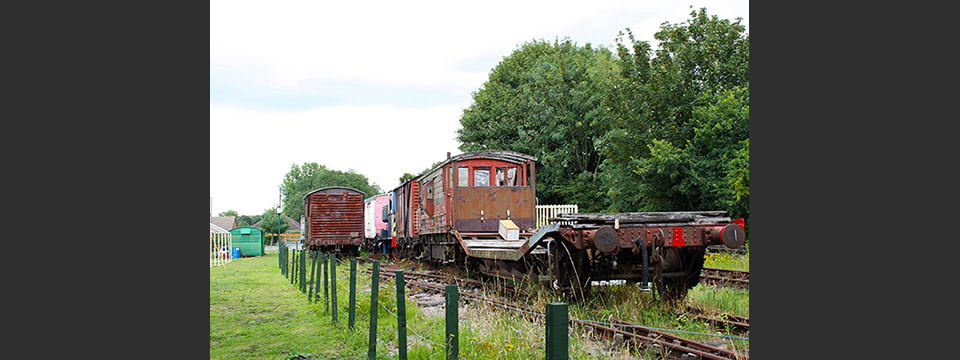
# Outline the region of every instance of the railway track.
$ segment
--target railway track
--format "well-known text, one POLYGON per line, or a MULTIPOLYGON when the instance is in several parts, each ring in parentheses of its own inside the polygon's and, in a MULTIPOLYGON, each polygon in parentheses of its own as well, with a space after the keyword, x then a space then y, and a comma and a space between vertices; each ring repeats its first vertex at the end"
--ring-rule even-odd
POLYGON ((701 271, 700 282, 707 284, 749 290, 749 271, 731 270, 704 267, 701 271))
MULTIPOLYGON (((717 328, 725 329, 734 334, 739 335, 743 335, 749 333, 749 319, 750 318, 731 314, 721 314, 718 318, 714 318, 703 315, 701 310, 687 306, 685 315, 713 324, 717 328)), ((682 315, 678 313, 675 315, 682 315)))
MULTIPOLYGON (((575 324, 592 337, 604 339, 620 345, 628 345, 638 348, 649 348, 663 358, 676 359, 748 359, 748 355, 717 347, 712 345, 623 321, 615 318, 610 318, 611 326, 588 320, 570 319, 571 324, 575 324)), ((442 294, 446 291, 444 286, 420 281, 426 279, 448 283, 454 282, 460 285, 479 287, 484 283, 471 279, 455 278, 448 275, 441 275, 404 270, 405 284, 442 294)), ((749 331, 748 318, 729 315, 721 319, 706 317, 698 309, 688 309, 693 317, 711 323, 720 328, 725 328, 736 334, 743 334, 749 331)), ((527 309, 522 306, 460 292, 460 298, 482 301, 543 316, 543 312, 527 309)), ((386 263, 380 270, 380 276, 394 278, 399 267, 386 263)), ((509 286, 501 288, 509 292, 513 291, 509 286)), ((368 274, 372 274, 372 270, 361 270, 368 274)))

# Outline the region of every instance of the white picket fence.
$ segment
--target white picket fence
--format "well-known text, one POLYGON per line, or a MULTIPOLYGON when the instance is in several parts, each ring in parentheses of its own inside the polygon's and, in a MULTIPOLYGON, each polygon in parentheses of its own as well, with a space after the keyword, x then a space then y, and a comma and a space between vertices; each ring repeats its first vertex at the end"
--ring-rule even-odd
MULTIPOLYGON (((547 219, 554 217, 558 214, 565 213, 578 213, 578 205, 574 204, 569 204, 565 205, 537 205, 536 208, 537 215, 536 219, 537 223, 537 228, 552 223, 554 223, 547 219)), ((561 224, 568 224, 573 222, 558 222, 561 224)))
POLYGON ((230 232, 212 223, 210 225, 210 267, 222 266, 232 261, 232 236, 230 232))

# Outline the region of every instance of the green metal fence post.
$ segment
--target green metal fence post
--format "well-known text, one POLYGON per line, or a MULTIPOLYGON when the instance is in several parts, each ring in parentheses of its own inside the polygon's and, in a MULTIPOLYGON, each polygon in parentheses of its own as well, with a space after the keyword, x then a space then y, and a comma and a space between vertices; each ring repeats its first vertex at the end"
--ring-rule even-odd
POLYGON ((350 270, 350 286, 349 301, 348 328, 353 329, 355 322, 355 312, 356 290, 356 270, 357 260, 355 259, 351 259, 350 270))
POLYGON ((325 313, 329 312, 329 296, 328 283, 329 271, 327 258, 328 260, 332 254, 327 254, 323 263, 324 273, 323 279, 324 283, 324 293, 325 309, 325 313))
POLYGON ((287 265, 290 266, 289 276, 289 280, 292 285, 294 282, 294 278, 296 269, 295 265, 296 257, 296 252, 294 249, 291 261, 291 263, 287 265))
POLYGON ((550 303, 546 305, 546 327, 545 332, 546 360, 564 360, 568 359, 568 304, 564 303, 550 303))
POLYGON ((378 308, 379 276, 379 261, 374 261, 371 276, 371 294, 370 317, 370 333, 369 337, 368 360, 376 360, 376 332, 378 308))
POLYGON ((330 263, 331 285, 331 292, 332 314, 332 322, 337 324, 338 310, 337 296, 336 275, 336 267, 337 259, 336 254, 332 254, 330 263))
POLYGON ((307 293, 306 284, 306 256, 308 253, 308 249, 302 249, 300 259, 299 282, 299 286, 302 293, 305 294, 307 293))
POLYGON ((406 334, 407 330, 405 312, 405 282, 403 269, 397 269, 396 274, 397 312, 398 321, 397 325, 398 333, 398 342, 399 360, 406 360, 407 356, 407 345, 406 334))
POLYGON ((315 275, 317 263, 317 252, 311 252, 311 258, 313 261, 311 267, 310 275, 310 279, 308 283, 309 290, 308 295, 308 302, 313 302, 313 295, 315 287, 314 285, 315 281, 315 275))
POLYGON ((324 254, 318 251, 318 262, 316 272, 317 272, 317 276, 313 285, 315 290, 313 296, 313 302, 315 303, 319 301, 320 290, 320 286, 322 271, 322 262, 324 258, 325 260, 324 254))
POLYGON ((459 343, 458 320, 459 316, 458 307, 458 286, 454 284, 452 285, 447 285, 445 289, 446 301, 446 316, 445 320, 446 334, 446 359, 451 360, 457 359, 459 354, 459 343))

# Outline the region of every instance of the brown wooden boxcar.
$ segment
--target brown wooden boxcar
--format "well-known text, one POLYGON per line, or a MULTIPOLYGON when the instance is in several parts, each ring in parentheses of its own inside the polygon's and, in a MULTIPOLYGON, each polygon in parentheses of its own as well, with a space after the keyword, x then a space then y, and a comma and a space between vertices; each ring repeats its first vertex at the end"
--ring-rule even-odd
POLYGON ((335 186, 318 189, 311 192, 304 196, 304 212, 305 216, 303 232, 305 245, 314 250, 349 252, 356 253, 364 240, 363 232, 364 220, 364 192, 352 188, 335 186))
POLYGON ((517 152, 498 150, 484 150, 460 154, 447 159, 432 169, 403 184, 393 191, 396 204, 394 208, 396 244, 410 256, 444 262, 453 261, 470 255, 469 249, 464 249, 463 237, 496 237, 501 227, 501 220, 510 220, 524 233, 528 234, 536 227, 535 157, 517 152))

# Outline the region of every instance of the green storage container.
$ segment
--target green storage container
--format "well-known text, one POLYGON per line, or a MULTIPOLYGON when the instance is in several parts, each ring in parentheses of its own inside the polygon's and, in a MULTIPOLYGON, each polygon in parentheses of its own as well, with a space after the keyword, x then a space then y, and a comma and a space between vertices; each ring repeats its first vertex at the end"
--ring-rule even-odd
POLYGON ((263 256, 265 248, 264 234, 262 230, 258 228, 246 226, 231 229, 230 232, 233 239, 233 247, 239 247, 241 251, 241 256, 263 256))

